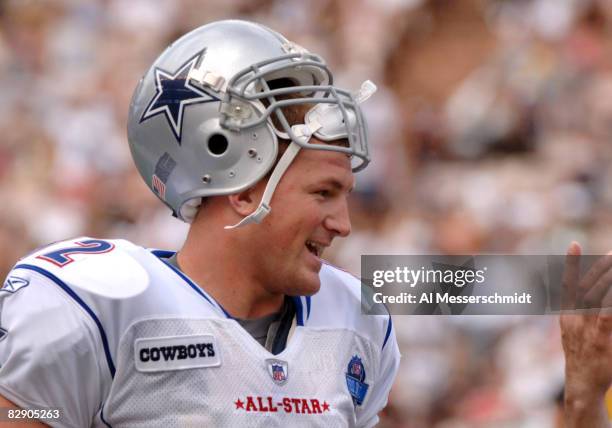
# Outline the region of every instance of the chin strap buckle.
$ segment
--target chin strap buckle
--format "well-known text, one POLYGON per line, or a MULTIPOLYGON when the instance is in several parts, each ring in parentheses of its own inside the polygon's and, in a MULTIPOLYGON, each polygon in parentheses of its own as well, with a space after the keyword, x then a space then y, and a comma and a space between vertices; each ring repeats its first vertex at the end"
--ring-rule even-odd
MULTIPOLYGON (((270 177, 259 205, 255 211, 243 219, 238 223, 232 226, 225 226, 225 229, 234 229, 248 224, 259 223, 271 212, 270 202, 274 192, 280 180, 298 153, 301 147, 293 141, 288 147, 277 164, 270 177)), ((309 137, 305 138, 307 143, 309 137)))

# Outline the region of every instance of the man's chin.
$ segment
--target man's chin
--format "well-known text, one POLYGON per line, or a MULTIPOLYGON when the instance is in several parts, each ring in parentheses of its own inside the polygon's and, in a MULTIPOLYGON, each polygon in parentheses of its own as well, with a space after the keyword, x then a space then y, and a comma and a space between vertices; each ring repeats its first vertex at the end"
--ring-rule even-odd
POLYGON ((315 294, 320 290, 321 284, 320 279, 318 273, 309 272, 307 276, 295 280, 292 286, 291 291, 286 294, 294 296, 311 296, 315 294))

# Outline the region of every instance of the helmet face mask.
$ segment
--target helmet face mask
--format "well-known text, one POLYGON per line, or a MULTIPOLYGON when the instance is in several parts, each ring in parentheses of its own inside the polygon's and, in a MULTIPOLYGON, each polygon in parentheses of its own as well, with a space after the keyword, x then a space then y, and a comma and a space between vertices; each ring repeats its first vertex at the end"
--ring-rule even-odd
MULTIPOLYGON (((279 34, 261 25, 243 21, 220 21, 199 28, 185 35, 166 49, 154 63, 136 88, 130 107, 128 133, 131 152, 140 174, 155 194, 182 220, 191 222, 203 197, 236 193, 252 186, 269 172, 276 162, 278 151, 278 137, 289 140, 297 147, 292 156, 301 148, 340 151, 352 157, 354 172, 363 169, 369 161, 365 121, 359 106, 360 96, 333 86, 333 76, 322 59, 289 42, 279 34), (304 124, 290 125, 282 110, 305 104, 311 107, 305 116, 304 124), (309 143, 311 135, 324 142, 347 138, 348 146, 309 143), (292 86, 270 88, 270 81, 290 82, 292 86)), ((284 169, 292 162, 286 159, 284 169)))

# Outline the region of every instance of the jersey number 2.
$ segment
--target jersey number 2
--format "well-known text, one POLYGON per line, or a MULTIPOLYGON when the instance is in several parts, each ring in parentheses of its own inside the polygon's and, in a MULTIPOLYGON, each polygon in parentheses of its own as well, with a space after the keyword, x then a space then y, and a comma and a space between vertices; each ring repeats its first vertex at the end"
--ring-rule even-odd
POLYGON ((50 262, 59 267, 63 267, 73 262, 75 260, 69 256, 75 254, 98 254, 110 252, 114 249, 114 245, 106 241, 91 239, 92 240, 87 240, 75 242, 76 247, 63 248, 37 256, 36 258, 50 262))

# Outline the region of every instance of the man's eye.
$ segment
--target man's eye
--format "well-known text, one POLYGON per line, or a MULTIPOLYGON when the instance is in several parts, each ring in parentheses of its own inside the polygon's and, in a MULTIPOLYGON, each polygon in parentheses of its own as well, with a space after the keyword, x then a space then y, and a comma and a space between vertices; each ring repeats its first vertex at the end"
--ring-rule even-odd
POLYGON ((323 197, 327 197, 331 195, 330 194, 329 190, 320 190, 316 192, 319 195, 323 197))

